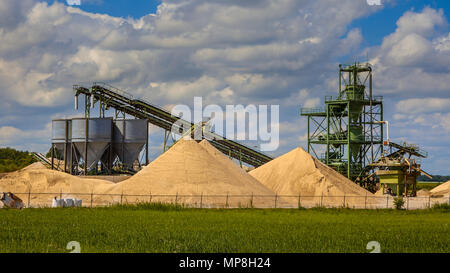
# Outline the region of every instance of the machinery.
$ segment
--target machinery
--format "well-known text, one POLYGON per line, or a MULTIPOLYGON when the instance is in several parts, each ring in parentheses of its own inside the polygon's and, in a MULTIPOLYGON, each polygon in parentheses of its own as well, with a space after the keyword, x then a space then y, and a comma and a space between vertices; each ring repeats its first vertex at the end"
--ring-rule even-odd
POLYGON ((186 130, 189 134, 201 129, 203 139, 209 140, 214 146, 225 154, 240 161, 256 167, 264 164, 272 160, 272 158, 260 152, 211 132, 210 125, 196 125, 173 115, 169 112, 142 99, 137 99, 123 91, 103 83, 94 83, 91 88, 75 85, 73 89, 75 97, 75 108, 78 109, 80 96, 84 96, 84 118, 52 120, 52 155, 51 162, 40 155, 34 155, 40 160, 54 169, 62 170, 71 174, 87 175, 92 174, 111 174, 122 173, 133 174, 139 169, 141 161, 139 155, 145 155, 144 164, 149 164, 148 149, 149 122, 165 130, 164 145, 164 152, 173 129, 182 136, 186 130), (91 110, 96 104, 99 109, 99 116, 95 118, 91 117, 91 110), (115 110, 114 117, 105 117, 105 111, 111 108, 115 110), (56 162, 55 155, 61 155, 56 162), (126 119, 127 115, 134 118, 126 119), (135 166, 138 161, 139 166, 135 166))
POLYGON ((420 149, 418 145, 404 143, 400 145, 389 141, 389 138, 384 144, 389 148, 389 153, 383 156, 378 160, 370 165, 372 168, 376 169, 375 175, 379 178, 380 190, 381 188, 383 194, 388 194, 398 196, 416 196, 416 192, 417 178, 422 174, 432 178, 428 173, 422 170, 418 160, 412 157, 421 158, 427 158, 427 153, 420 149))
POLYGON ((0 200, 4 205, 6 207, 16 209, 22 209, 23 207, 23 201, 18 197, 12 193, 10 192, 6 192, 8 193, 2 193, 0 200))
POLYGON ((147 155, 148 145, 148 121, 139 119, 118 119, 114 120, 111 118, 76 118, 68 120, 52 120, 53 131, 52 142, 52 157, 49 165, 54 169, 61 170, 73 174, 100 174, 127 173, 134 172, 134 163, 139 160, 139 156, 144 150, 147 155), (62 158, 58 159, 58 164, 55 164, 55 154, 62 154, 62 158))
POLYGON ((330 96, 325 96, 325 108, 301 108, 301 115, 307 117, 307 140, 308 152, 315 156, 330 167, 341 173, 349 179, 374 192, 378 189, 377 181, 383 192, 398 196, 402 195, 415 196, 416 192, 417 177, 422 174, 432 177, 421 169, 418 160, 412 157, 426 158, 428 154, 415 145, 405 143, 401 144, 392 143, 389 139, 389 122, 383 120, 383 98, 379 96, 373 96, 372 89, 372 69, 370 64, 355 63, 351 65, 339 65, 339 92, 336 97, 330 96), (387 139, 383 142, 384 124, 387 128, 387 139), (318 151, 325 151, 322 154, 318 155, 318 151))
POLYGON ((383 120, 383 106, 382 97, 372 95, 372 69, 370 64, 355 63, 351 65, 339 65, 339 92, 337 96, 325 96, 325 108, 301 108, 301 115, 307 117, 307 148, 308 152, 348 178, 368 188, 374 185, 373 169, 369 166, 383 154, 383 124, 379 122, 383 120))
MULTIPOLYGON (((95 104, 98 104, 100 118, 104 118, 106 109, 115 109, 115 120, 122 118, 123 119, 128 115, 138 119, 145 120, 154 125, 165 130, 164 149, 165 151, 169 136, 174 126, 178 131, 181 136, 185 130, 188 130, 196 125, 173 115, 169 112, 143 99, 136 99, 131 95, 119 89, 103 83, 94 83, 92 87, 88 88, 83 86, 75 85, 73 89, 75 96, 75 108, 78 108, 78 97, 84 96, 85 117, 89 119, 91 110, 95 104)), ((272 160, 272 158, 260 152, 234 141, 227 139, 208 130, 203 131, 202 138, 210 141, 212 145, 225 154, 240 161, 256 167, 260 166, 272 160)), ((148 162, 148 156, 145 161, 148 162)))

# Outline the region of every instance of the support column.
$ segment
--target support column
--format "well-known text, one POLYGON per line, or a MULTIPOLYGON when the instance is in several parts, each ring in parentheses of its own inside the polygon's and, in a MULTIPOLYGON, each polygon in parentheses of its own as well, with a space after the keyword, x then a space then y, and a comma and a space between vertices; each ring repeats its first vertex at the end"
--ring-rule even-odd
POLYGON ((146 142, 145 146, 146 152, 146 158, 145 162, 147 162, 144 164, 148 165, 149 163, 149 124, 147 121, 147 126, 146 131, 147 129, 146 138, 146 142))
POLYGON ((307 152, 310 153, 310 120, 311 116, 309 114, 307 117, 307 152))
POLYGON ((55 154, 54 149, 55 151, 55 146, 52 142, 51 151, 51 169, 54 170, 54 158, 55 154))
POLYGON ((88 119, 85 119, 85 139, 84 156, 84 175, 87 175, 88 166, 87 165, 88 160, 87 156, 88 152, 88 132, 89 128, 88 123, 88 119))

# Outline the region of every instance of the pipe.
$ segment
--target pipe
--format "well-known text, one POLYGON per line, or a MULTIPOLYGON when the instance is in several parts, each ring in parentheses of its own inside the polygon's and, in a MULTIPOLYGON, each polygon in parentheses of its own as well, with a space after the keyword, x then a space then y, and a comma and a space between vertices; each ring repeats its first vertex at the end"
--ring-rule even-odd
POLYGON ((90 102, 92 110, 94 107, 94 95, 91 95, 90 98, 91 101, 90 102))

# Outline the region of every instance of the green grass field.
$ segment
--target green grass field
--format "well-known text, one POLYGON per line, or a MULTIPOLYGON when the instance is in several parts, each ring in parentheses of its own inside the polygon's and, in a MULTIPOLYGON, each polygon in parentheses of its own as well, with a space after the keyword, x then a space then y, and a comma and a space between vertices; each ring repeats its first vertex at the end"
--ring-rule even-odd
POLYGON ((223 252, 362 252, 368 252, 366 248, 368 241, 378 241, 381 245, 381 252, 450 252, 450 218, 449 210, 441 209, 416 211, 328 209, 292 210, 275 209, 271 210, 244 209, 228 210, 186 209, 154 205, 146 205, 139 207, 122 207, 87 209, 26 209, 21 211, 0 209, 0 252, 69 252, 66 248, 68 241, 78 241, 81 246, 81 252, 162 252, 166 253, 185 252, 223 252))

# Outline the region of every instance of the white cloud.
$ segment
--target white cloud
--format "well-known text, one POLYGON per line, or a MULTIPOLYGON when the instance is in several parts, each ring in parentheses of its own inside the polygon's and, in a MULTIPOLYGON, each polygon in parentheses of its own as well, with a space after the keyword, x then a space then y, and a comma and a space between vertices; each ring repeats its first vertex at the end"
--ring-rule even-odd
POLYGON ((319 106, 320 104, 320 98, 310 98, 305 101, 304 106, 306 108, 315 108, 319 106))
POLYGON ((450 55, 448 51, 450 44, 449 32, 443 30, 447 23, 447 21, 442 10, 437 10, 430 8, 425 8, 420 12, 407 11, 397 22, 397 28, 395 32, 385 37, 380 47, 374 47, 369 50, 372 56, 371 63, 374 63, 376 81, 375 82, 375 88, 381 92, 386 94, 393 93, 399 93, 404 97, 427 93, 439 93, 444 94, 449 92, 450 80, 450 55))
POLYGON ((22 145, 24 141, 31 141, 36 138, 51 138, 51 123, 47 123, 43 129, 35 130, 23 130, 10 126, 4 126, 0 127, 0 142, 1 146, 5 146, 13 144, 16 145, 22 145))
MULTIPOLYGON (((280 104, 282 136, 283 152, 304 140, 305 121, 298 116, 298 107, 303 106, 315 107, 320 105, 322 96, 337 91, 337 61, 339 57, 367 51, 359 48, 364 38, 360 29, 348 29, 354 20, 384 8, 367 5, 365 1, 344 0, 340 1, 318 0, 269 0, 247 1, 173 0, 163 1, 156 14, 150 14, 139 19, 125 19, 102 14, 94 14, 57 2, 51 5, 35 0, 1 0, 0 5, 0 111, 3 117, 0 142, 35 147, 48 143, 50 137, 36 127, 37 121, 49 120, 58 113, 71 114, 67 109, 73 108, 72 84, 103 81, 124 89, 138 97, 146 97, 157 105, 191 104, 193 96, 203 96, 206 103, 225 104, 280 104), (13 139, 10 134, 15 131, 20 138, 13 139)), ((449 116, 443 113, 450 94, 450 34, 445 29, 447 21, 442 11, 426 8, 419 12, 409 11, 399 18, 396 31, 384 38, 383 44, 369 49, 374 67, 375 94, 384 94, 397 111, 392 117, 399 129, 398 134, 411 135, 404 127, 419 126, 430 129, 426 140, 442 138, 442 128, 448 128, 449 116), (425 124, 429 119, 433 119, 433 128, 425 124), (414 101, 422 97, 430 97, 424 102, 414 101)), ((423 133, 420 127, 415 133, 423 133)))
POLYGON ((398 112, 406 114, 430 113, 446 111, 450 111, 450 98, 417 98, 413 99, 403 100, 397 103, 396 108, 398 112))

